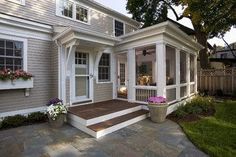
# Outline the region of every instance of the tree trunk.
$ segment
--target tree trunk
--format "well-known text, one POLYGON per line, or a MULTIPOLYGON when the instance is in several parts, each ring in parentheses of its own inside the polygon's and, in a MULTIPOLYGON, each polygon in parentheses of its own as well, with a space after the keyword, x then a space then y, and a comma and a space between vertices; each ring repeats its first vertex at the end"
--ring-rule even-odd
POLYGON ((197 39, 198 43, 200 43, 203 47, 204 45, 204 49, 200 50, 199 54, 200 64, 200 65, 202 69, 206 69, 210 67, 209 65, 208 52, 207 54, 208 48, 207 35, 203 32, 199 31, 196 29, 195 28, 196 33, 195 35, 197 39))

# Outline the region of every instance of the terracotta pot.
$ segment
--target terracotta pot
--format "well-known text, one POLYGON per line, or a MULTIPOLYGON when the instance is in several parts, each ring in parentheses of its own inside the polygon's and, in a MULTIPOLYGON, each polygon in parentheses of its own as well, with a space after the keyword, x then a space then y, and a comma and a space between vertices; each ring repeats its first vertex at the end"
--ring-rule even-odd
POLYGON ((63 126, 65 118, 66 115, 64 114, 60 114, 57 118, 56 120, 52 120, 48 115, 49 121, 49 123, 51 127, 56 128, 61 128, 63 126))
POLYGON ((166 119, 167 109, 169 105, 167 104, 161 104, 149 103, 148 106, 150 112, 151 120, 156 123, 161 123, 165 121, 166 119))

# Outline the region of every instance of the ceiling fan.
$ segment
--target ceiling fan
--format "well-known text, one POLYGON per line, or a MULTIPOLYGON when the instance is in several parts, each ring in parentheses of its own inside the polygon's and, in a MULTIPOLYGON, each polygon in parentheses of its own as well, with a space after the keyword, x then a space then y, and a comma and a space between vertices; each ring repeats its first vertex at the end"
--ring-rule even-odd
POLYGON ((152 49, 146 50, 145 48, 142 52, 143 56, 150 55, 154 52, 153 51, 152 49))

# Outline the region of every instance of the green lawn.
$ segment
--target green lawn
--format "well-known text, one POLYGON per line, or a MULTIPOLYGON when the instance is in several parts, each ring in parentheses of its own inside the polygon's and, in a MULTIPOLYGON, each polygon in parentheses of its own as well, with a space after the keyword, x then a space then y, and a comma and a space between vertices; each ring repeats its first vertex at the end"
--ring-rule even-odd
POLYGON ((203 118, 200 120, 196 122, 184 122, 180 123, 180 124, 187 135, 192 142, 202 150, 206 152, 208 154, 213 157, 236 157, 236 101, 232 102, 226 102, 218 104, 215 105, 216 111, 216 113, 214 117, 203 118))

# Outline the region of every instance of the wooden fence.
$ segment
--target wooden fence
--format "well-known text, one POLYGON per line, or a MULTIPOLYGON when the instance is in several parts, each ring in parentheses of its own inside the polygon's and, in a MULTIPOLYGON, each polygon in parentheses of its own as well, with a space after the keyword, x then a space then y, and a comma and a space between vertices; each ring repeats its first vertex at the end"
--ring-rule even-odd
POLYGON ((206 91, 211 95, 217 94, 215 93, 220 90, 221 91, 225 94, 229 94, 231 95, 236 93, 236 68, 230 68, 226 69, 216 69, 202 70, 198 71, 198 90, 201 91, 206 91))

